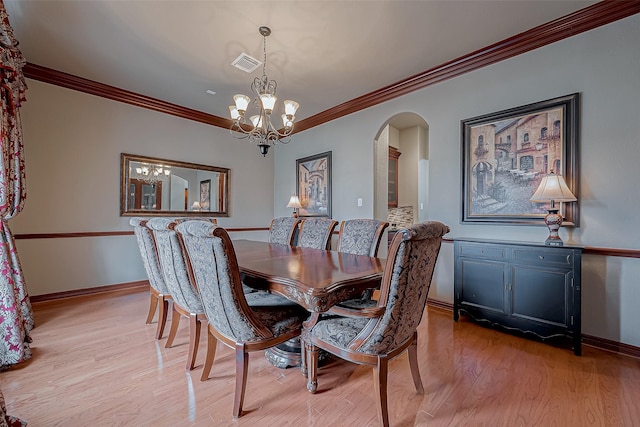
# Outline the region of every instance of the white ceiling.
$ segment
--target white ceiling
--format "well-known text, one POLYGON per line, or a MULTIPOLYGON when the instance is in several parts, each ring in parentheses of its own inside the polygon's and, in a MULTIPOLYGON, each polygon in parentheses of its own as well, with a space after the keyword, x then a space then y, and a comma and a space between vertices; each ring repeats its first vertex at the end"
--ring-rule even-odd
POLYGON ((229 65, 242 51, 262 61, 262 39, 257 28, 263 24, 272 28, 272 34, 267 39, 267 75, 278 82, 279 100, 294 99, 301 104, 296 119, 305 118, 458 57, 591 5, 594 1, 407 1, 401 0, 371 1, 108 1, 4 0, 5 6, 22 52, 28 62, 68 73, 225 118, 234 93, 249 93, 250 82, 261 73, 262 67, 249 75, 229 65), (218 93, 214 96, 206 93, 208 89, 218 93))

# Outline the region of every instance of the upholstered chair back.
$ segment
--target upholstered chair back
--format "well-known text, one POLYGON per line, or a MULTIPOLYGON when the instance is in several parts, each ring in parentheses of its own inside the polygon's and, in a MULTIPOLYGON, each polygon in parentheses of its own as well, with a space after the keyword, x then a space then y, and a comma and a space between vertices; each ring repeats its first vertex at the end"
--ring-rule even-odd
POLYGON ((443 235, 449 232, 449 227, 437 221, 432 221, 414 225, 410 228, 398 231, 391 245, 385 267, 378 305, 387 307, 381 318, 372 319, 366 327, 368 333, 363 340, 353 340, 350 350, 372 354, 385 354, 398 347, 412 336, 420 322, 424 311, 434 269, 441 245, 443 235))
POLYGON ((271 337, 272 333, 256 319, 248 305, 243 292, 239 269, 234 249, 231 241, 226 230, 210 223, 198 221, 188 221, 177 225, 176 230, 181 234, 190 263, 192 277, 198 287, 203 304, 204 312, 209 322, 219 333, 236 342, 245 342, 263 339, 271 337))
POLYGON ((338 247, 339 252, 354 254, 358 255, 377 256, 379 246, 384 230, 388 227, 389 223, 385 221, 381 221, 373 219, 353 219, 353 220, 342 221, 340 229, 338 247))
MULTIPOLYGON (((152 230, 157 246, 160 264, 165 282, 174 301, 184 309, 194 313, 202 313, 203 309, 196 285, 192 283, 189 278, 187 266, 182 247, 179 237, 174 229, 177 224, 183 221, 189 222, 191 220, 183 218, 178 219, 172 218, 152 218, 147 223, 148 227, 152 230)), ((208 223, 215 223, 216 219, 211 219, 208 223)))
POLYGON ((170 294, 164 279, 160 266, 156 245, 151 231, 147 226, 148 219, 138 217, 130 218, 130 223, 133 227, 137 242, 143 262, 144 267, 148 277, 150 285, 160 294, 170 294))
POLYGON ((269 242, 274 243, 288 245, 292 245, 294 241, 297 228, 300 222, 299 218, 291 217, 282 217, 280 218, 274 218, 272 221, 269 232, 269 242))
POLYGON ((338 222, 328 218, 310 218, 302 220, 300 227, 296 246, 325 250, 329 249, 332 235, 334 230, 338 223, 338 222))

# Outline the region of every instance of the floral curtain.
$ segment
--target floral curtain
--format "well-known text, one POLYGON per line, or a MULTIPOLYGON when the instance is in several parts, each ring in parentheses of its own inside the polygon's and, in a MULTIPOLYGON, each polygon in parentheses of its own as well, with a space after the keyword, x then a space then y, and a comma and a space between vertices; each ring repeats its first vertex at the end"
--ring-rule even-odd
POLYGON ((22 130, 19 107, 25 100, 26 84, 22 70, 26 62, 22 56, 10 25, 3 1, 0 0, 0 98, 1 105, 0 118, 0 143, 1 147, 0 172, 0 369, 19 363, 31 357, 29 333, 34 325, 32 310, 14 240, 7 221, 17 215, 22 209, 26 198, 25 183, 25 169, 22 136, 22 130))

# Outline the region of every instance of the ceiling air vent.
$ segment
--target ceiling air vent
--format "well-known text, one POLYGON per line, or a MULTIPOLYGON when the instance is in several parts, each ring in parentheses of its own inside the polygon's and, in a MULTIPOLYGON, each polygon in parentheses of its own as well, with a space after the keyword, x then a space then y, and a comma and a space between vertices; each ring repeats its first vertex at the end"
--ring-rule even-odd
POLYGON ((262 63, 258 60, 254 58, 243 52, 240 56, 235 59, 231 64, 235 67, 243 71, 250 73, 257 69, 262 63))

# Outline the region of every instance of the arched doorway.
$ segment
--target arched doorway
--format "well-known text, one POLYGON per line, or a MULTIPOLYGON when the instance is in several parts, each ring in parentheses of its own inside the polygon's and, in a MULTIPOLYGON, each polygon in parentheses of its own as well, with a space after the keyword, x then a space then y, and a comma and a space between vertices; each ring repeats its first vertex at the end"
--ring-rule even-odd
MULTIPOLYGON (((426 221, 428 217, 428 193, 429 129, 428 123, 416 113, 405 112, 396 115, 388 119, 380 128, 374 141, 374 218, 382 220, 386 220, 393 224, 397 222, 397 227, 406 226, 409 216, 412 223, 426 221), (390 165, 389 147, 396 151, 397 161, 397 176, 393 170, 394 165, 390 165), (389 186, 396 185, 397 208, 389 206, 389 195, 394 192, 389 186), (393 173, 394 177, 389 176, 390 169, 393 173), (392 183, 396 177, 398 182, 392 183)), ((386 256, 386 245, 381 245, 379 256, 386 256)))

